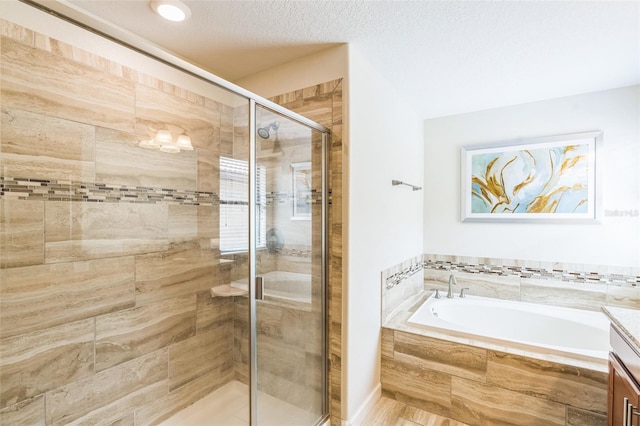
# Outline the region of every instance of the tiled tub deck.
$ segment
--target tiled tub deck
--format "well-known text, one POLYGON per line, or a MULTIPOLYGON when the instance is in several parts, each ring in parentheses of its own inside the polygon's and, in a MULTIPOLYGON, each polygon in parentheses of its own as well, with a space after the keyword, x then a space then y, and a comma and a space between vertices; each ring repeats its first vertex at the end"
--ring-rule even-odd
POLYGON ((422 303, 428 294, 423 293, 409 300, 394 313, 382 327, 382 345, 381 378, 383 395, 414 407, 472 425, 570 425, 575 426, 604 425, 606 419, 607 387, 607 368, 605 360, 601 364, 515 350, 462 338, 456 338, 408 326, 405 321, 422 303))

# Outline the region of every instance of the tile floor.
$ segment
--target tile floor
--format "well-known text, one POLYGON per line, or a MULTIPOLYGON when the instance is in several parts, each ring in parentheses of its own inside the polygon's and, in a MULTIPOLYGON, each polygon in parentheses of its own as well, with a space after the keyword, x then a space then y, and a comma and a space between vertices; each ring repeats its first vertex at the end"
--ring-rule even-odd
MULTIPOLYGON (((161 423, 160 426, 247 426, 249 422, 249 410, 248 387, 240 382, 234 381, 225 385, 161 423)), ((319 416, 301 409, 264 393, 259 392, 258 403, 259 426, 301 426, 312 425, 317 421, 319 416)))
POLYGON ((370 412, 359 426, 469 426, 463 423, 415 408, 389 398, 382 397, 376 403, 370 412))

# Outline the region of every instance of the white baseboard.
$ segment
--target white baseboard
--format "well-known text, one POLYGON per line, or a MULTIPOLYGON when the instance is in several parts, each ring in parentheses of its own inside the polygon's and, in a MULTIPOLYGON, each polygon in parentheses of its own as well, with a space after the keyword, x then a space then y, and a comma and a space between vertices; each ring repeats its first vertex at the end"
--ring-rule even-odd
POLYGON ((371 410, 375 404, 381 397, 381 384, 379 383, 372 391, 369 395, 356 411, 354 415, 349 419, 345 421, 342 421, 342 426, 357 426, 361 425, 364 420, 371 410))

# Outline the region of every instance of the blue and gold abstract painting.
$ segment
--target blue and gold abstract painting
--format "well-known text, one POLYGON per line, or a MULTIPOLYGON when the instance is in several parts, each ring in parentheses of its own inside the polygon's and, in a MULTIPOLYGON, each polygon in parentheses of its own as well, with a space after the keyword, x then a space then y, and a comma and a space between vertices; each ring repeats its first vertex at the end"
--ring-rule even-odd
POLYGON ((577 213, 586 212, 588 208, 588 145, 566 145, 561 146, 522 150, 479 154, 473 155, 471 160, 472 168, 472 213, 577 213))
POLYGON ((463 147, 463 220, 472 219, 509 219, 574 218, 593 219, 595 208, 595 149, 597 138, 590 133, 571 138, 550 137, 542 141, 531 140, 517 144, 479 147, 463 147))

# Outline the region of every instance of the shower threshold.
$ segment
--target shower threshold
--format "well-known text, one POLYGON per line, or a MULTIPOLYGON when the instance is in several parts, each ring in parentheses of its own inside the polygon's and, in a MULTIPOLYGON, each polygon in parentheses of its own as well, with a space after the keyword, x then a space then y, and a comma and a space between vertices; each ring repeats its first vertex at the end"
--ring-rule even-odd
MULTIPOLYGON (((219 388, 193 404, 178 412, 160 424, 160 426, 249 426, 249 402, 248 397, 249 391, 248 386, 237 381, 232 381, 219 388)), ((264 393, 258 392, 258 398, 259 422, 260 426, 289 426, 312 425, 318 420, 316 415, 264 393)))

